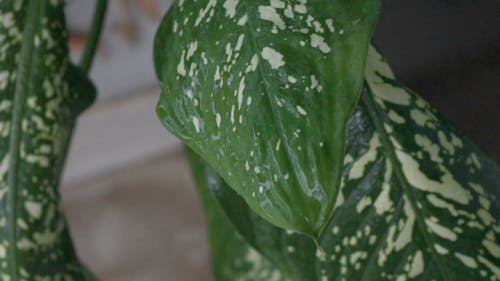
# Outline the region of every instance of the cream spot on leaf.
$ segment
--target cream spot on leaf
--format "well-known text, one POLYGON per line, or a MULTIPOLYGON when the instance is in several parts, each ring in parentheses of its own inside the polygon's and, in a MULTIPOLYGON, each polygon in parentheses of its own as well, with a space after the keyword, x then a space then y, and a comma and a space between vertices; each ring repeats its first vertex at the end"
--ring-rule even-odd
POLYGON ((279 69, 279 68, 284 66, 286 64, 283 60, 283 55, 275 50, 269 47, 264 47, 262 51, 262 57, 270 64, 272 69, 279 69))
POLYGON ((272 22, 273 24, 282 30, 286 29, 285 28, 285 22, 284 22, 276 11, 274 7, 266 6, 259 6, 258 11, 259 9, 260 17, 263 21, 264 20, 272 22))

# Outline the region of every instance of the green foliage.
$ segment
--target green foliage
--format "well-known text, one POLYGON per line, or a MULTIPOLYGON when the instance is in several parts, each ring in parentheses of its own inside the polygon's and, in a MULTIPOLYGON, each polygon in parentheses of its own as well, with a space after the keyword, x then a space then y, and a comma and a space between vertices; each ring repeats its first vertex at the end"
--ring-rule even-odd
POLYGON ((162 95, 157 109, 158 115, 163 124, 216 169, 220 174, 245 200, 254 211, 276 225, 317 237, 331 214, 339 189, 344 148, 345 127, 359 97, 367 48, 378 12, 378 0, 328 1, 257 1, 253 0, 201 1, 177 1, 168 13, 158 31, 155 44, 155 61, 157 73, 162 85, 162 95))
MULTIPOLYGON (((155 66, 163 91, 157 110, 161 121, 193 150, 189 155, 208 222, 215 274, 218 280, 285 281, 409 280, 500 281, 500 168, 437 113, 435 109, 399 83, 382 57, 368 42, 378 14, 378 0, 293 1, 215 0, 199 1, 179 0, 161 24, 155 43, 155 66)), ((0 206, 0 280, 91 280, 95 278, 78 262, 62 211, 57 186, 76 118, 94 100, 95 90, 82 71, 69 62, 63 0, 0 1, 0 206)), ((100 32, 107 2, 100 0, 91 34, 100 32)), ((90 67, 97 40, 92 36, 82 65, 85 72, 90 67)))
POLYGON ((60 200, 57 188, 69 141, 78 114, 91 104, 95 95, 95 90, 91 84, 77 68, 70 63, 67 46, 67 36, 64 15, 64 1, 44 0, 18 1, 6 0, 0 2, 0 207, 0 279, 13 281, 22 280, 89 280, 74 252, 64 216, 60 208, 60 200))
MULTIPOLYGON (((305 236, 277 228, 254 214, 236 193, 205 163, 193 156, 195 175, 203 193, 210 191, 241 236, 287 277, 291 280, 440 280, 468 281, 500 280, 500 253, 499 194, 500 171, 497 165, 458 132, 427 103, 397 82, 388 66, 377 52, 371 47, 365 74, 366 83, 361 100, 347 125, 347 143, 341 188, 333 214, 317 246, 305 236), (208 172, 202 173, 195 171, 201 168, 208 172)), ((224 244, 212 247, 214 254, 225 252, 224 244)), ((210 223, 210 232, 215 231, 210 223)))
POLYGON ((290 4, 280 1, 178 1, 165 18, 158 32, 155 44, 155 60, 157 73, 162 83, 162 94, 157 111, 161 121, 193 150, 191 161, 207 213, 216 275, 219 280, 269 280, 285 278, 289 280, 398 280, 500 280, 500 254, 499 195, 500 171, 497 165, 458 132, 429 105, 398 82, 381 56, 373 47, 367 51, 369 37, 377 15, 377 1, 299 1, 290 4), (262 269, 263 275, 256 274, 255 268, 262 269), (366 83, 361 91, 363 76, 366 83))

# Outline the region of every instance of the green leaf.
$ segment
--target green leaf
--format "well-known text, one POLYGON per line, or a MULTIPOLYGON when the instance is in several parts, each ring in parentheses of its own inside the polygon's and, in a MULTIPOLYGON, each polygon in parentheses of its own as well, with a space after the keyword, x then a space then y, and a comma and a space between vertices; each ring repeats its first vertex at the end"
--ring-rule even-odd
POLYGON ((338 194, 344 150, 345 126, 359 97, 367 48, 373 27, 378 14, 378 0, 329 1, 311 0, 282 1, 228 0, 193 1, 179 1, 172 7, 159 29, 155 44, 155 59, 157 74, 162 83, 162 95, 157 109, 158 115, 163 124, 216 169, 221 175, 245 200, 255 212, 278 226, 315 236, 319 233, 332 213, 333 203, 338 194))
POLYGON ((331 274, 340 274, 344 268, 354 270, 358 267, 365 268, 352 280, 384 280, 384 278, 406 280, 500 280, 500 249, 499 245, 500 237, 498 188, 500 183, 500 169, 493 161, 454 128, 427 103, 400 84, 394 77, 389 67, 375 49, 371 47, 365 74, 368 86, 362 96, 361 109, 351 119, 349 145, 345 159, 343 186, 340 198, 344 198, 344 202, 339 202, 328 228, 338 234, 323 238, 322 244, 325 249, 330 245, 340 245, 339 252, 328 250, 328 255, 336 257, 327 267, 331 274), (341 222, 349 216, 348 224, 341 222))
POLYGON ((95 90, 78 69, 70 64, 67 45, 67 36, 64 17, 64 1, 45 0, 15 1, 6 0, 0 2, 0 205, 0 279, 13 281, 22 280, 86 280, 84 271, 75 254, 64 216, 60 207, 60 198, 57 188, 67 149, 77 115, 94 100, 95 90))
POLYGON ((305 241, 306 237, 277 228, 253 214, 227 185, 212 178, 211 190, 238 231, 252 246, 274 263, 282 272, 299 280, 371 280, 394 280, 398 281, 423 280, 485 281, 500 280, 500 246, 499 199, 500 169, 494 162, 438 114, 435 109, 396 81, 389 67, 375 50, 371 47, 366 70, 366 84, 361 101, 348 123, 347 146, 341 189, 333 214, 319 241, 319 248, 305 241))
MULTIPOLYGON (((223 183, 219 175, 193 152, 187 149, 187 152, 197 185, 197 189, 204 207, 206 220, 209 226, 208 229, 213 259, 213 267, 215 276, 218 281, 232 281, 236 280, 247 281, 287 281, 278 268, 275 266, 241 237, 235 228, 228 219, 209 190, 211 188, 216 188, 223 183)), ((234 191, 228 188, 230 192, 234 191)))

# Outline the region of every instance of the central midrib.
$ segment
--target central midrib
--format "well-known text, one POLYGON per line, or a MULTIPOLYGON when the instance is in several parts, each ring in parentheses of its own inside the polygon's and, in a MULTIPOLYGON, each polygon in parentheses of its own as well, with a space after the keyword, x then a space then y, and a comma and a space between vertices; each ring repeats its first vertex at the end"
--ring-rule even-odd
MULTIPOLYGON (((278 130, 281 138, 283 138, 284 145, 286 145, 286 135, 284 125, 280 122, 276 114, 278 110, 272 100, 270 96, 275 90, 271 88, 270 84, 266 78, 260 62, 259 62, 257 66, 257 72, 260 78, 264 81, 263 85, 263 89, 266 93, 265 97, 269 103, 269 107, 271 108, 270 112, 273 118, 275 124, 277 124, 278 130)), ((248 23, 244 31, 250 38, 250 42, 249 47, 252 51, 253 54, 259 54, 260 58, 260 44, 254 31, 254 27, 255 25, 253 15, 255 15, 255 11, 251 9, 254 7, 248 8, 247 3, 243 3, 245 6, 248 17, 248 23)), ((282 263, 278 262, 277 259, 261 250, 253 245, 251 246, 259 251, 267 260, 276 265, 279 270, 286 276, 292 280, 297 280, 298 277, 293 274, 292 271, 287 268, 282 266, 282 263)), ((290 161, 289 150, 285 149, 287 156, 287 160, 290 161)))
POLYGON ((9 168, 7 180, 8 192, 8 202, 7 207, 9 214, 7 219, 8 239, 8 269, 12 281, 16 281, 20 280, 17 259, 18 255, 17 246, 17 224, 18 192, 19 164, 21 156, 20 150, 21 148, 20 144, 22 132, 22 122, 25 112, 27 98, 27 94, 30 90, 30 84, 33 74, 33 63, 35 47, 34 40, 34 35, 39 29, 44 0, 34 0, 29 2, 25 16, 20 60, 16 73, 16 82, 14 92, 14 102, 12 112, 12 122, 10 131, 9 148, 9 168))

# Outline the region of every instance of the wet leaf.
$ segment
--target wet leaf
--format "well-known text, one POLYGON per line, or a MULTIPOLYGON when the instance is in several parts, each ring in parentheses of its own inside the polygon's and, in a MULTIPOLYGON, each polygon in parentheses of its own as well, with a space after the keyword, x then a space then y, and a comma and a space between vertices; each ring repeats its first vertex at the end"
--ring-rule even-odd
POLYGON ((346 124, 359 97, 367 47, 378 12, 378 0, 334 1, 282 1, 226 0, 196 1, 176 1, 158 30, 155 46, 155 61, 157 73, 162 85, 162 95, 157 110, 159 118, 166 127, 213 166, 220 174, 245 200, 256 213, 278 226, 317 236, 329 218, 338 193, 342 168, 346 124))

